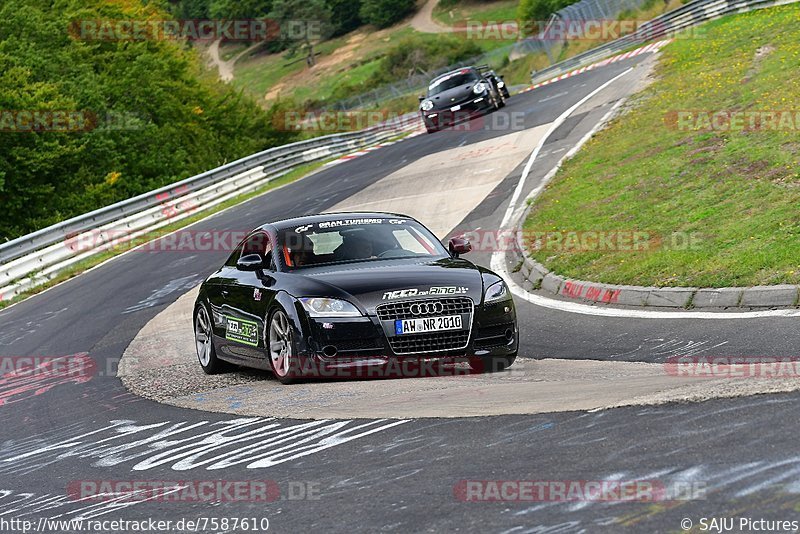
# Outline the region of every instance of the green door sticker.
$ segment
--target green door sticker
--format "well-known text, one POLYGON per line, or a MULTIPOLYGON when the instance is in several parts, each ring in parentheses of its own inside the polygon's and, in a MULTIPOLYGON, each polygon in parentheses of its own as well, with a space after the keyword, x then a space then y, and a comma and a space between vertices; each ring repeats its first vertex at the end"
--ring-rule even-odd
POLYGON ((253 346, 258 346, 258 326, 255 322, 234 318, 229 316, 225 316, 226 320, 226 339, 239 342, 253 346))

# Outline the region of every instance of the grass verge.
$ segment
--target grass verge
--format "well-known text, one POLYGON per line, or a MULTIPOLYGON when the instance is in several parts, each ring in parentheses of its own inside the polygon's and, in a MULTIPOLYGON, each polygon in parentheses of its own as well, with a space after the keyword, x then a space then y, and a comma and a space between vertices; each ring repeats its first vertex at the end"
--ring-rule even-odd
POLYGON ((530 245, 540 244, 531 256, 560 275, 606 283, 663 286, 722 287, 800 283, 800 136, 800 6, 791 5, 723 18, 705 25, 693 38, 679 39, 664 49, 655 82, 636 97, 633 108, 592 139, 561 171, 538 199, 524 225, 530 245), (640 250, 614 245, 603 251, 581 232, 605 232, 622 236, 640 232, 638 240, 647 242, 640 250), (750 112, 743 126, 723 121, 713 125, 705 119, 717 111, 730 118, 734 112, 750 112), (780 121, 761 113, 779 113, 780 121))

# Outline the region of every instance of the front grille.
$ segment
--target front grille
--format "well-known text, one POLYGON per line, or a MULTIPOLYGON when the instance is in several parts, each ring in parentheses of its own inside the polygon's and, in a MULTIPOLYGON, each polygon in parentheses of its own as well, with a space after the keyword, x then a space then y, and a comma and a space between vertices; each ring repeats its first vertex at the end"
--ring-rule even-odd
POLYGON ((376 312, 380 320, 392 320, 418 318, 428 316, 443 316, 463 314, 471 314, 472 310, 472 300, 467 297, 457 297, 453 298, 446 298, 419 300, 382 304, 376 308, 376 312), (423 304, 436 303, 439 302, 443 305, 443 311, 431 313, 422 313, 418 315, 414 315, 410 312, 413 304, 423 304))
POLYGON ((407 354, 437 352, 441 351, 456 350, 465 348, 469 339, 469 331, 452 331, 405 335, 389 338, 389 342, 392 349, 396 354, 407 354))

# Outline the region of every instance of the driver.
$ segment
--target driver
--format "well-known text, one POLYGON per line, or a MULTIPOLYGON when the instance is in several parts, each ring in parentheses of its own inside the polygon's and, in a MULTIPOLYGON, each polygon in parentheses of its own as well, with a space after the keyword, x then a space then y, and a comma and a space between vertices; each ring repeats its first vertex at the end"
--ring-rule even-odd
POLYGON ((342 244, 338 247, 334 253, 337 261, 357 260, 366 259, 375 259, 372 241, 365 236, 354 234, 344 234, 342 244))
POLYGON ((297 266, 302 266, 312 264, 315 262, 314 245, 309 237, 295 233, 291 235, 287 242, 290 257, 292 265, 297 266))

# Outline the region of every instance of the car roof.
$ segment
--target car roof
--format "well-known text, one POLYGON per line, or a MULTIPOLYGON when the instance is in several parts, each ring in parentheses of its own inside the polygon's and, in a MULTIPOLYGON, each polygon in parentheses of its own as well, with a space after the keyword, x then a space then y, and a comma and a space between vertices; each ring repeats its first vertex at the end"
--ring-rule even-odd
POLYGON ((432 79, 430 83, 432 83, 441 78, 444 78, 463 71, 468 70, 477 71, 476 67, 470 66, 465 66, 467 67, 462 67, 439 75, 432 79))
POLYGON ((265 224, 260 228, 265 229, 271 225, 278 230, 315 223, 339 220, 345 218, 395 218, 413 220, 410 216, 395 213, 379 212, 362 212, 354 211, 352 212, 339 212, 310 215, 293 218, 284 219, 265 224))

